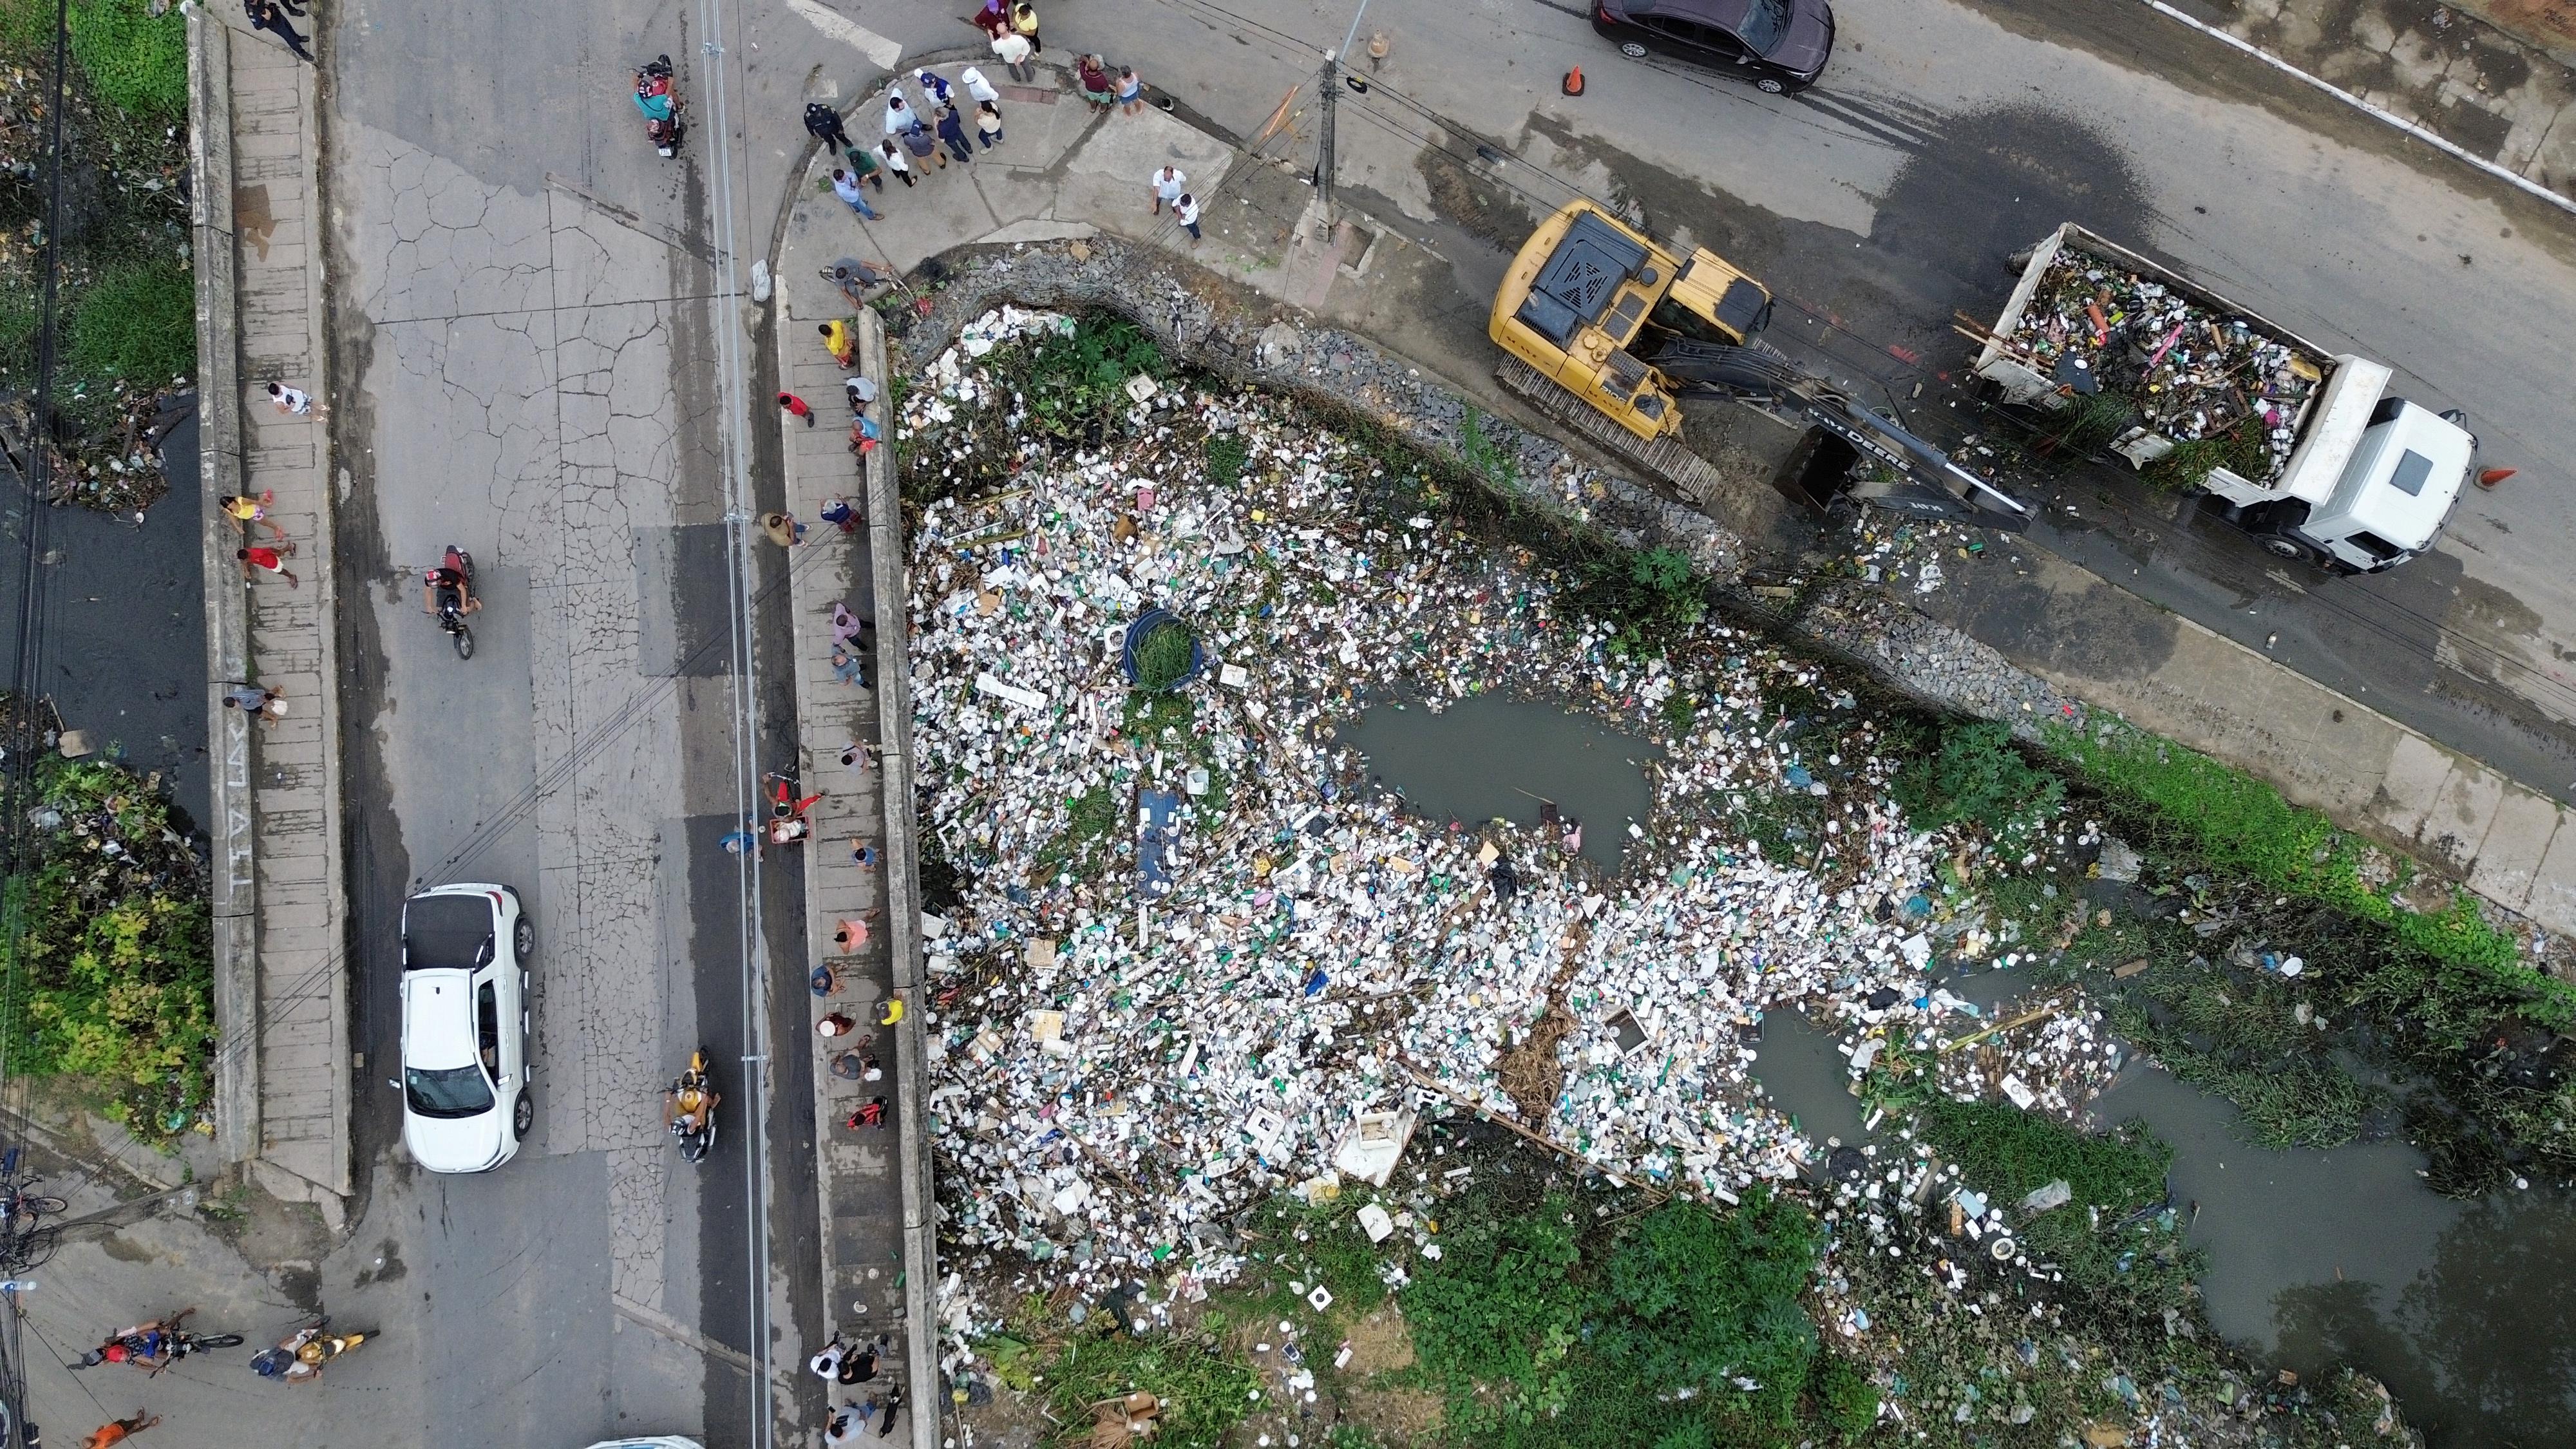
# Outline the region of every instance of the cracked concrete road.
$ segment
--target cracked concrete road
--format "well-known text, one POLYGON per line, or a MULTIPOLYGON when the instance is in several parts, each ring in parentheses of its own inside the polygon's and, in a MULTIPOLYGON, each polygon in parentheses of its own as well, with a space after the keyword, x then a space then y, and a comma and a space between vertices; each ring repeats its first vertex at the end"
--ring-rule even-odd
POLYGON ((749 449, 753 515, 777 492, 755 430, 729 443, 721 329, 754 326, 757 312, 720 294, 719 254, 762 252, 782 177, 808 72, 761 66, 762 8, 615 5, 566 11, 474 4, 438 12, 361 0, 324 27, 335 418, 350 696, 346 708, 362 1071, 357 1242, 386 1241, 410 1265, 414 1321, 392 1323, 386 1346, 436 1391, 381 1444, 582 1444, 631 1433, 689 1434, 712 1446, 764 1444, 813 1422, 820 1394, 797 1368, 818 1320, 807 1054, 795 1050, 755 1092, 769 1022, 804 1031, 799 883, 793 870, 751 872, 719 843, 744 815, 744 777, 786 760, 787 684, 738 657, 736 566, 748 571, 753 637, 777 637, 779 561, 735 552, 729 445, 749 449), (514 885, 534 916, 534 1130, 513 1161, 486 1176, 437 1177, 409 1167, 399 1147, 395 925, 409 889, 465 879, 514 885), (701 1044, 726 1098, 719 1149, 701 1166, 682 1164, 660 1125, 660 1089, 701 1044), (633 65, 669 52, 697 126, 677 161, 652 153, 629 100, 633 65), (451 543, 475 557, 474 658, 461 661, 422 610, 419 575, 451 543), (713 67, 756 142, 733 141, 731 202, 717 191, 713 67), (783 993, 746 964, 747 941, 779 949, 783 993), (760 1362, 776 1364, 773 1419, 756 1390, 760 1362), (762 1169, 754 1113, 779 1123, 762 1169))

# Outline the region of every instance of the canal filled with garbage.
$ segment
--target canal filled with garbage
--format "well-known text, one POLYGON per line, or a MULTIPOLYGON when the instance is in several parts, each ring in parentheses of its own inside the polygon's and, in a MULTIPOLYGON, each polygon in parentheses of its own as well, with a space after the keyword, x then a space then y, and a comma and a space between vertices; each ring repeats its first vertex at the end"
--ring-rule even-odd
MULTIPOLYGON (((2563 1197, 2534 1183, 2463 1201, 2437 1195, 2397 1128, 2393 1080, 2339 1063, 2362 985, 2387 1002, 2404 973, 2302 969, 2246 888, 2141 863, 2005 738, 1867 703, 1773 641, 1705 616, 1657 559, 1558 555, 1456 507, 1455 487, 1263 399, 1155 373, 1131 341, 1080 336, 1072 319, 1006 308, 976 320, 906 401, 914 708, 925 849, 958 879, 926 963, 949 1369, 1000 1373, 978 1341, 1069 1332, 1108 1299, 1175 1325, 1274 1252, 1244 1226, 1288 1202, 1389 1291, 1442 1271, 1444 1203, 1487 1169, 1442 1163, 1441 1131, 1471 1118, 1652 1204, 1763 1214, 1785 1181, 1831 1243, 1799 1306, 1891 1421, 1962 1427, 1940 1443, 2253 1444, 2257 1426, 2302 1423, 2300 1447, 2395 1431, 2382 1379, 2436 1446, 2571 1440, 2559 1275, 2529 1261, 2576 1241, 2563 1197), (1049 350, 1120 355, 1131 384, 1074 405, 1040 365, 1049 350), (2289 1093, 2240 1115, 2269 1070, 2244 1044, 2277 1044, 2289 1093), (2205 1041, 2210 1011, 2261 1020, 2205 1041)), ((2484 1139, 2432 1166, 2443 1184, 2490 1183, 2505 1155, 2484 1139)), ((2408 1024, 2473 1045, 2471 1010, 2408 1024)), ((1331 1299, 1308 1273, 1285 1286, 1323 1315, 1331 1299)))

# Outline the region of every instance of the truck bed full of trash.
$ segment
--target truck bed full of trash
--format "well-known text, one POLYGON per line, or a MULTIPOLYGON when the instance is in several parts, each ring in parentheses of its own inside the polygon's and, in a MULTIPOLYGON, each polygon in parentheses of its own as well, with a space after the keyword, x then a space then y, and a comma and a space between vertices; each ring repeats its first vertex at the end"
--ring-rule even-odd
POLYGON ((2278 475, 2294 451, 2299 428, 2331 365, 2244 316, 2217 314, 2168 284, 2081 249, 2071 236, 2046 266, 2014 330, 2004 341, 2005 350, 2081 396, 2105 391, 2126 398, 2149 430, 2177 440, 2194 441, 2228 436, 2249 420, 2259 422, 2270 466, 2246 477, 2258 485, 2278 475))
MULTIPOLYGON (((1929 988, 1928 883, 1964 847, 1905 827, 1861 709, 1795 660, 1713 623, 1654 660, 1613 653, 1614 628, 1561 609, 1562 581, 1528 550, 1469 535, 1422 492, 1397 495, 1383 460, 1276 399, 1145 379, 1113 436, 1090 450, 1027 439, 1006 487, 928 502, 910 533, 913 684, 924 844, 959 869, 960 903, 927 926, 936 1164, 950 1252, 1024 1265, 1036 1283, 1123 1279, 1155 1265, 1226 1274, 1226 1219, 1283 1188, 1340 1175, 1385 1184, 1416 1117, 1466 1103, 1533 1130, 1628 1181, 1722 1198, 1797 1169, 1813 1150, 1751 1084, 1752 1035, 1764 1011, 1788 1009, 1929 1048, 1976 1010, 1929 988), (1333 734, 1368 699, 1404 698, 1427 708, 1483 691, 1508 691, 1591 713, 1665 748, 1622 875, 1606 878, 1570 847, 1567 824, 1445 823, 1408 817, 1333 734), (1120 666, 1131 622, 1157 606, 1188 624, 1205 650, 1204 672, 1163 694, 1132 689, 1120 666), (1796 851, 1769 861, 1735 823, 1748 801, 1792 801, 1810 826, 1796 851), (1808 730, 1767 698, 1794 684, 1840 731, 1808 730), (1240 456, 1239 477, 1210 481, 1208 455, 1240 456)), ((991 479, 992 459, 953 457, 967 411, 1020 406, 990 354, 1066 318, 1002 308, 968 328, 903 407, 911 466, 991 479)), ((1949 1089, 1993 1093, 2004 1074, 2064 1115, 2104 1076, 2107 1039, 2090 1016, 1942 1063, 1949 1089)))

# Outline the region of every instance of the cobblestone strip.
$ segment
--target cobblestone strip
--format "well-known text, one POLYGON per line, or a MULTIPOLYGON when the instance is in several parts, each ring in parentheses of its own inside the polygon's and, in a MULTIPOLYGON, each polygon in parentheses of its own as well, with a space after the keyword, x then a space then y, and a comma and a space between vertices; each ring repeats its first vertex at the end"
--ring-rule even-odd
MULTIPOLYGON (((823 797, 811 808, 812 834, 801 846, 807 903, 805 972, 827 973, 812 1002, 814 1023, 835 1012, 857 1024, 846 1036, 811 1035, 826 1336, 837 1330, 853 1345, 882 1332, 896 1339, 868 1393, 901 1381, 911 1404, 932 1403, 936 1364, 913 1349, 912 1334, 925 1317, 910 1300, 921 1275, 910 1270, 902 1232, 910 1176, 902 1147, 919 1139, 897 1104, 915 1101, 917 1012, 893 1028, 878 1025, 898 984, 893 962, 918 923, 886 906, 895 857, 884 810, 892 741, 878 712, 889 673, 900 679, 902 592, 872 589, 871 529, 847 534, 819 517, 828 499, 867 509, 861 464, 851 456, 843 377, 815 330, 831 314, 818 296, 811 315, 796 311, 799 287, 783 287, 777 314, 780 385, 812 408, 813 424, 781 410, 785 507, 807 531, 790 553, 790 601, 803 794, 823 797), (835 602, 881 622, 878 658, 852 647, 847 656, 875 670, 877 691, 843 679, 833 664, 835 602), (834 1064, 854 1057, 882 1072, 875 1082, 835 1072, 834 1064), (865 929, 856 949, 834 940, 845 920, 865 929), (873 1102, 882 1125, 849 1126, 852 1116, 873 1102), (851 745, 864 746, 869 759, 843 764, 851 745)), ((883 382, 885 359, 872 314, 862 314, 862 372, 883 382)), ((883 448, 871 454, 865 473, 875 475, 883 448)))
POLYGON ((240 409, 240 492, 273 494, 267 513, 297 548, 284 562, 297 581, 262 572, 245 585, 231 556, 210 562, 210 585, 226 576, 248 602, 246 674, 284 692, 289 713, 253 741, 249 772, 257 960, 258 1162, 264 1184, 282 1197, 314 1201, 330 1216, 350 1190, 351 1061, 348 1048, 346 927, 333 620, 334 581, 327 408, 334 394, 323 377, 322 295, 314 224, 318 146, 314 71, 290 53, 206 14, 206 45, 228 52, 232 202, 237 210, 267 219, 259 231, 237 230, 232 239, 237 357, 230 400, 240 409), (313 395, 315 412, 284 414, 264 394, 273 380, 313 395))

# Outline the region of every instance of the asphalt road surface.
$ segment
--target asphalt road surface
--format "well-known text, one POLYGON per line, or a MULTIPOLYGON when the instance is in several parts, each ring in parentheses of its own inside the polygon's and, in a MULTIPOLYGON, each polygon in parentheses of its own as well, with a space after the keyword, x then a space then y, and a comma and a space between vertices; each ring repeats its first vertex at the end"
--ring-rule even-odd
POLYGON ((625 1434, 686 1433, 717 1447, 803 1441, 821 1397, 800 1363, 820 1319, 798 880, 792 868, 756 871, 720 843, 747 816, 763 773, 792 758, 784 675, 749 666, 784 623, 776 550, 754 555, 727 521, 775 506, 775 466, 762 467, 749 376, 735 216, 757 197, 760 237, 784 175, 774 147, 723 142, 720 114, 779 116, 795 141, 799 73, 765 96, 741 7, 471 5, 441 9, 359 0, 324 27, 338 450, 346 707, 361 1072, 359 1246, 407 1264, 410 1310, 384 1343, 431 1389, 418 1423, 380 1424, 388 1443, 577 1446, 625 1434), (417 1171, 399 1151, 397 921, 410 889, 457 880, 514 885, 535 917, 535 1129, 514 1160, 491 1174, 446 1178, 417 1171), (661 1089, 702 1044, 724 1096, 719 1147, 702 1165, 685 1165, 661 1128, 661 1089), (681 160, 653 153, 630 98, 634 66, 667 52, 697 123, 681 160), (461 660, 424 610, 419 575, 454 543, 477 563, 473 658, 461 660), (780 1025, 790 1048, 762 1066, 780 1025))

